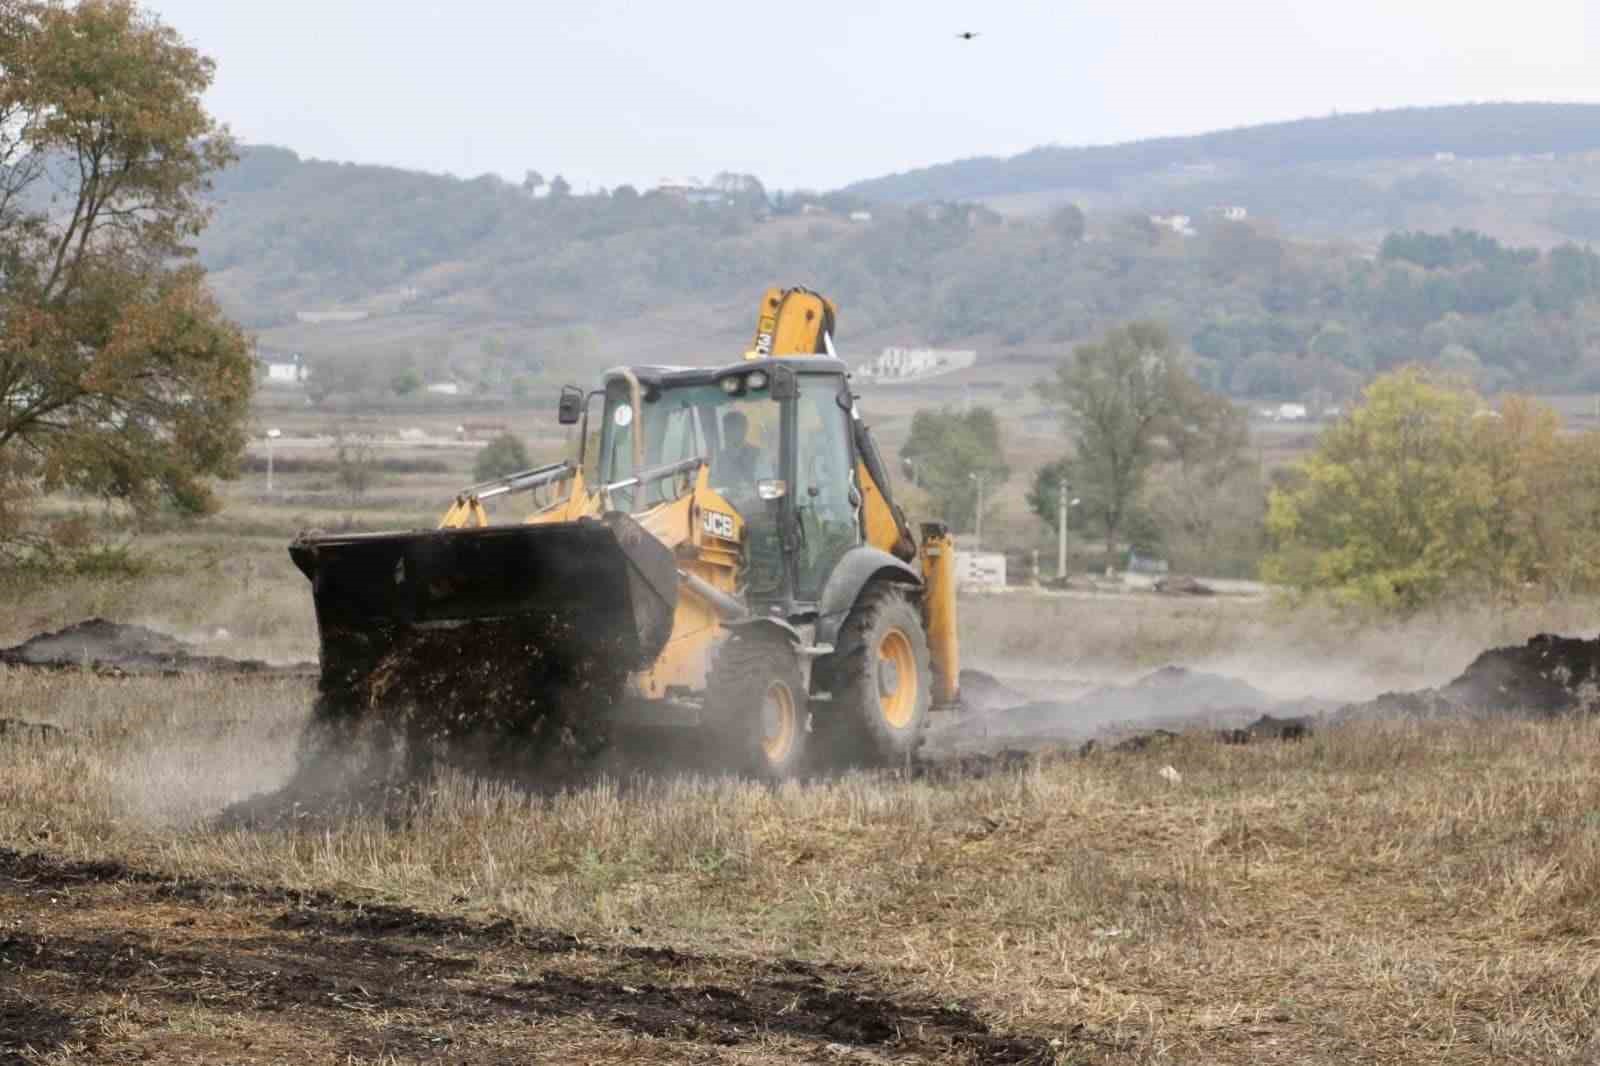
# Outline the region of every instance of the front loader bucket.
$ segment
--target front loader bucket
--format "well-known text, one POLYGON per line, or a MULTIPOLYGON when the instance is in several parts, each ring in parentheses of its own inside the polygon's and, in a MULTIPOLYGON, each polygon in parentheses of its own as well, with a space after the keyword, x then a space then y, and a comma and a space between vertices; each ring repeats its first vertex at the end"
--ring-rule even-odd
POLYGON ((378 719, 414 740, 445 740, 475 734, 533 735, 545 730, 552 716, 565 726, 582 713, 583 698, 609 700, 628 673, 652 664, 670 636, 677 592, 676 567, 670 550, 624 514, 572 522, 356 535, 303 535, 289 548, 292 559, 311 581, 321 644, 321 696, 317 713, 324 720, 378 719))

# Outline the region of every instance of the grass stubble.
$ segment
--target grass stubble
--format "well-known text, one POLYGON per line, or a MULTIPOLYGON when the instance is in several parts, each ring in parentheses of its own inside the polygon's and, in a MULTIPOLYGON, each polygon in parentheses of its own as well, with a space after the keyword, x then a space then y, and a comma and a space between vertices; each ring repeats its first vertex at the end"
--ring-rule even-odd
MULTIPOLYGON (((177 892, 115 880, 48 891, 0 881, 0 960, 16 960, 39 937, 80 945, 115 932, 125 992, 58 963, 0 970, 0 1062, 74 1062, 143 1056, 166 1062, 408 1061, 759 1062, 982 1058, 969 1044, 934 1051, 784 1032, 781 1009, 733 1041, 696 1038, 694 1025, 654 1033, 599 1010, 546 1011, 527 1027, 361 997, 362 973, 346 973, 327 995, 338 1014, 259 1010, 213 973, 235 959, 245 982, 281 980, 293 952, 315 959, 331 938, 289 926, 284 893, 325 893, 369 907, 407 906, 452 922, 517 923, 511 941, 443 935, 392 957, 357 937, 371 967, 463 966, 492 997, 547 978, 608 980, 618 988, 765 987, 798 965, 908 1001, 965 1005, 997 1032, 1053 1037, 1060 1062, 1592 1062, 1600 1060, 1600 835, 1600 722, 1495 720, 1353 723, 1299 742, 1225 746, 1197 737, 1138 752, 1036 753, 1022 770, 954 781, 861 775, 771 789, 724 779, 605 780, 543 798, 457 771, 430 781, 406 819, 362 808, 273 829, 222 828, 218 811, 289 781, 313 691, 306 680, 127 678, 0 668, 0 716, 60 725, 66 740, 0 733, 0 849, 127 868, 202 885, 187 906, 177 892), (35 1026, 33 1043, 7 1043, 5 1024, 69 1007, 89 1025, 35 1026), (558 956, 522 950, 542 929, 577 941, 558 956), (348 1018, 341 1044, 327 1026, 348 1018)), ((1357 698, 1449 680, 1482 648, 1520 641, 1542 629, 1589 634, 1592 603, 1528 612, 1480 610, 1356 630, 1310 610, 1285 614, 1266 602, 997 595, 962 602, 964 661, 1035 679, 1122 680, 1170 662, 1239 675, 1274 695, 1357 698)), ((147 576, 8 584, 0 643, 94 615, 161 627, 216 654, 284 661, 315 657, 309 598, 283 547, 295 528, 347 522, 307 479, 287 478, 294 505, 240 498, 208 530, 159 536, 147 576)), ((399 511, 359 518, 372 528, 423 522, 399 511)))
MULTIPOLYGON (((1600 722, 1494 720, 1354 723, 1298 743, 1225 746, 1195 737, 1144 752, 1035 756, 1024 770, 953 782, 863 775, 773 789, 727 780, 602 781, 549 798, 446 771, 404 822, 359 809, 302 830, 221 830, 212 817, 222 807, 287 780, 310 691, 307 682, 213 678, 124 679, 0 669, 0 703, 10 715, 62 725, 67 741, 0 736, 0 846, 220 882, 272 885, 566 933, 614 944, 649 944, 723 959, 799 959, 871 973, 881 989, 969 1007, 997 1030, 1060 1038, 1062 1062, 1592 1062, 1600 1052, 1600 937, 1595 926, 1600 890, 1600 722), (1175 786, 1157 774, 1167 764, 1183 775, 1175 786)), ((581 1060, 689 1055, 690 1047, 650 1045, 588 1017, 553 1024, 581 1060)), ((161 1017, 175 1048, 193 1031, 263 1023, 204 1001, 161 1017)), ((782 1041, 750 1045, 727 1061, 779 1061, 805 1050, 782 1041)), ((49 921, 0 894, 0 923, 49 921)), ((280 1025, 259 1048, 292 1047, 297 1037, 280 1025)))

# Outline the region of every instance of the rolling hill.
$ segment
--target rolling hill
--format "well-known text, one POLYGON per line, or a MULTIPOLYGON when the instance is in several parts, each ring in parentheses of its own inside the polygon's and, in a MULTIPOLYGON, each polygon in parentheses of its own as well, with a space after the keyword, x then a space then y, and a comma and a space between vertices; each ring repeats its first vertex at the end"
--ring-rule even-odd
POLYGON ((1195 136, 1159 138, 1108 146, 1078 147, 1045 146, 1008 158, 978 157, 857 182, 843 191, 873 200, 902 203, 927 200, 978 200, 1067 189, 1111 191, 1121 183, 1173 171, 1191 176, 1216 173, 1230 176, 1289 168, 1323 167, 1446 155, 1459 160, 1580 153, 1600 149, 1600 104, 1486 103, 1334 115, 1218 131, 1195 136))
POLYGON ((372 401, 406 381, 456 381, 473 397, 518 396, 617 362, 711 361, 741 350, 755 298, 769 283, 812 285, 840 301, 844 348, 863 354, 889 344, 977 348, 981 358, 965 379, 1022 388, 1074 345, 1135 317, 1164 321, 1210 383, 1243 398, 1345 395, 1375 370, 1414 359, 1443 361, 1477 377, 1485 387, 1587 392, 1600 387, 1600 261, 1580 246, 1600 233, 1600 109, 1588 105, 1483 105, 1325 118, 1103 149, 1040 149, 1012 160, 971 161, 857 185, 829 196, 699 202, 623 187, 604 195, 538 197, 490 175, 473 179, 303 159, 283 148, 253 147, 215 183, 215 218, 198 247, 225 307, 258 335, 264 352, 304 352, 326 390, 372 401), (1187 215, 1188 225, 1154 223, 1153 213, 1187 215), (1055 210, 1066 199, 1084 206, 1086 216, 1055 210))

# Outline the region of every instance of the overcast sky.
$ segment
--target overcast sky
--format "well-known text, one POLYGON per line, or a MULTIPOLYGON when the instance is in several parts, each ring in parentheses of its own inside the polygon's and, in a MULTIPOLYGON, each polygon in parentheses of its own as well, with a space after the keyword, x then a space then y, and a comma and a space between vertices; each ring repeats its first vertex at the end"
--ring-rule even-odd
POLYGON ((956 2, 952 0, 814 0, 798 5, 729 0, 585 0, 568 4, 533 0, 145 0, 148 7, 219 63, 209 107, 245 142, 281 144, 311 157, 388 164, 473 176, 490 170, 518 180, 527 168, 564 175, 579 189, 735 172, 753 172, 772 187, 830 188, 858 179, 973 155, 1012 154, 1040 144, 1105 143, 1370 108, 1491 100, 1599 101, 1600 0, 1522 0, 1514 4, 1445 0, 1083 0, 956 2), (982 34, 968 43, 954 36, 968 28, 982 34))

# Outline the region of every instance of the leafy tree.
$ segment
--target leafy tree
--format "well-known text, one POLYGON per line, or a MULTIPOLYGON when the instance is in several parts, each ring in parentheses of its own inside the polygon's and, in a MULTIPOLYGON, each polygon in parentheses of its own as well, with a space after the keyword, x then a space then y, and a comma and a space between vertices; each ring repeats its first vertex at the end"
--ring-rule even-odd
POLYGON ((1263 517, 1264 502, 1257 473, 1247 454, 1250 437, 1246 413, 1224 397, 1210 392, 1180 373, 1171 378, 1170 408, 1160 425, 1161 456, 1165 461, 1145 503, 1170 547, 1179 548, 1190 558, 1177 561, 1194 570, 1196 562, 1213 566, 1224 556, 1237 557, 1242 546, 1252 546, 1263 517), (1234 545, 1225 551, 1224 540, 1234 545))
POLYGON ((1181 376, 1166 328, 1153 323, 1138 322, 1113 330, 1099 344, 1083 344, 1057 366, 1055 379, 1041 382, 1038 388, 1045 401, 1062 406, 1066 414, 1066 431, 1073 445, 1081 488, 1094 502, 1097 520, 1103 532, 1107 566, 1115 564, 1117 538, 1142 487, 1149 468, 1159 455, 1158 442, 1166 421, 1175 413, 1177 382, 1181 376))
POLYGON ((1479 399, 1470 389, 1410 367, 1375 379, 1350 415, 1325 432, 1314 454, 1299 465, 1300 485, 1271 492, 1267 528, 1276 548, 1263 564, 1264 577, 1305 593, 1322 591, 1338 601, 1407 612, 1438 601, 1472 575, 1495 542, 1493 515, 1498 484, 1478 432, 1479 399))
MULTIPOLYGON (((1059 505, 1062 480, 1064 474, 1070 498, 1079 501, 1066 510, 1069 535, 1104 542, 1107 509, 1091 481, 1080 473, 1081 466, 1069 456, 1039 467, 1035 472, 1032 484, 1025 494, 1025 499, 1031 511, 1054 532, 1059 532, 1059 505)), ((1153 554, 1160 550, 1165 540, 1164 533, 1153 515, 1135 500, 1123 512, 1118 536, 1142 554, 1153 554)))
POLYGON ((204 227, 209 175, 232 159, 233 142, 200 103, 212 77, 213 65, 131 0, 0 0, 0 482, 0 497, 12 502, 0 516, 0 539, 14 547, 30 538, 18 523, 18 500, 39 489, 67 488, 128 503, 140 514, 166 502, 190 513, 215 507, 207 479, 232 474, 245 443, 244 425, 255 377, 248 343, 207 292, 189 243, 204 227))
POLYGON ((1075 244, 1084 238, 1087 226, 1084 212, 1076 204, 1068 204, 1054 212, 1051 217, 1050 224, 1056 235, 1068 244, 1075 244))
POLYGON ((508 432, 494 437, 479 452, 474 465, 474 478, 479 481, 487 481, 529 469, 532 465, 528 451, 520 438, 508 432))
POLYGON ((535 195, 538 189, 546 185, 545 179, 537 170, 527 170, 521 187, 530 196, 535 195))
POLYGON ((549 187, 549 196, 553 199, 562 199, 571 195, 571 185, 562 175, 558 174, 551 181, 549 187))
POLYGON ((413 395, 421 389, 423 384, 420 374, 414 369, 407 369, 396 375, 391 382, 391 388, 395 395, 402 397, 413 395))
POLYGON ((335 444, 335 464, 337 480, 349 495, 352 505, 358 505, 376 480, 377 467, 374 447, 369 437, 349 435, 341 430, 336 433, 335 444))
POLYGON ((991 408, 979 406, 963 411, 922 409, 914 413, 910 434, 900 453, 909 464, 914 482, 928 492, 938 518, 959 530, 972 529, 976 524, 979 492, 983 492, 986 511, 993 501, 995 491, 1010 477, 999 422, 991 408))

